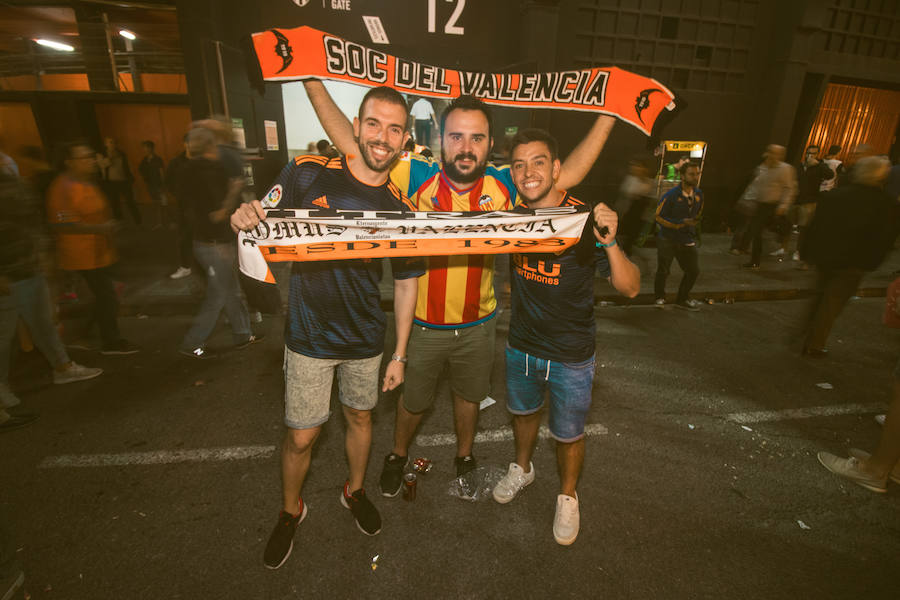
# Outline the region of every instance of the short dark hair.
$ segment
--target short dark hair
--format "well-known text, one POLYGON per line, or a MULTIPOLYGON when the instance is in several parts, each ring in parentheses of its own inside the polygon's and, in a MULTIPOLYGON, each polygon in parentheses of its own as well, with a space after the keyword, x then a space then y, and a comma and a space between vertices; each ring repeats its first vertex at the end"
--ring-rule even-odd
POLYGON ((807 146, 806 150, 807 154, 811 149, 815 148, 817 151, 821 149, 819 145, 817 144, 811 144, 807 146))
POLYGON ((836 154, 840 152, 842 148, 840 145, 831 145, 828 150, 827 155, 832 155, 836 154))
POLYGON ((485 116, 488 122, 489 138, 493 139, 493 135, 492 116, 489 108, 482 100, 470 95, 461 95, 453 100, 444 110, 441 115, 440 122, 440 128, 441 136, 443 136, 445 131, 445 125, 448 115, 455 110, 468 110, 481 111, 485 116))
POLYGON ((398 105, 402 107, 404 111, 405 117, 403 124, 403 131, 408 130, 409 112, 409 107, 407 102, 399 92, 392 88, 385 86, 379 86, 371 89, 366 93, 359 107, 358 116, 361 121, 363 117, 364 108, 369 100, 375 99, 398 105))
POLYGON ((518 132, 514 135, 509 143, 509 155, 511 160, 514 151, 518 146, 534 142, 541 142, 545 144, 549 150, 551 161, 558 159, 558 145, 556 139, 548 132, 542 129, 534 128, 526 128, 518 132))
POLYGON ((680 176, 683 178, 686 172, 689 168, 694 167, 699 169, 699 165, 689 160, 682 164, 679 169, 680 176))
POLYGON ((151 150, 155 149, 155 144, 153 141, 149 140, 145 140, 141 142, 142 146, 144 146, 150 148, 151 150))

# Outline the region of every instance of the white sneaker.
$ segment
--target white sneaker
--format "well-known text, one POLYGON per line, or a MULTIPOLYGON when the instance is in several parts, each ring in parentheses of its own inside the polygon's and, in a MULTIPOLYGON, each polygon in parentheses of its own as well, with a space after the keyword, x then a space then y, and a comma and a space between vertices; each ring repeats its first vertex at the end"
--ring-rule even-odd
POLYGON ((92 368, 83 366, 73 362, 68 370, 60 371, 53 370, 53 380, 54 384, 64 384, 91 379, 96 377, 103 373, 102 368, 92 368))
POLYGON ((774 257, 778 256, 782 256, 785 254, 785 250, 782 248, 778 248, 778 249, 770 253, 769 256, 773 256, 774 257))
POLYGON ((534 481, 535 477, 535 471, 532 463, 529 463, 530 472, 526 473, 517 463, 513 462, 509 466, 508 473, 497 483, 492 492, 493 497, 498 503, 505 504, 513 500, 520 490, 534 481))
POLYGON ((188 276, 192 274, 192 269, 184 267, 179 267, 176 271, 169 275, 169 278, 175 280, 183 278, 188 276))
POLYGON ((576 539, 579 531, 580 523, 579 503, 576 492, 576 497, 572 497, 564 494, 559 494, 557 498, 557 505, 553 527, 553 533, 556 542, 561 545, 571 545, 576 539))
POLYGON ((792 261, 800 261, 800 256, 798 251, 794 251, 792 255, 792 261))
POLYGON ((6 384, 0 384, 0 409, 5 408, 12 408, 21 404, 21 400, 16 396, 6 384))
POLYGON ((659 298, 654 301, 654 303, 655 307, 660 308, 665 308, 666 303, 665 299, 659 298))
POLYGON ((884 426, 884 425, 886 418, 886 414, 876 414, 874 418, 874 419, 878 425, 884 426))

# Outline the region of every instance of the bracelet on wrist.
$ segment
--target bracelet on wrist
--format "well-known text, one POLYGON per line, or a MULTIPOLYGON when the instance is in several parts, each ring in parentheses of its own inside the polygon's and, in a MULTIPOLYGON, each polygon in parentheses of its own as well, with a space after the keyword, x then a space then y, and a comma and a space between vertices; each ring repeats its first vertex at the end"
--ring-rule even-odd
POLYGON ((616 240, 614 239, 609 243, 605 244, 600 242, 599 241, 595 242, 595 246, 599 248, 608 248, 616 245, 616 240))
POLYGON ((391 358, 392 361, 396 361, 401 363, 402 364, 406 364, 408 360, 408 357, 404 356, 402 356, 402 357, 397 354, 393 354, 391 358))

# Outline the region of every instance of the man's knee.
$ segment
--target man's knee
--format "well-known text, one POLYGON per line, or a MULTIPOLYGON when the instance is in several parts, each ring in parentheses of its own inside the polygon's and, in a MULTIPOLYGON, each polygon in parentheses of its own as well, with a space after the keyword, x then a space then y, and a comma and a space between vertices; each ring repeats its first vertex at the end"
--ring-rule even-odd
POLYGON ((318 435, 318 428, 314 429, 288 429, 285 439, 285 448, 293 453, 302 454, 309 451, 314 443, 318 435))
POLYGON ((371 410, 361 410, 345 406, 343 409, 349 427, 356 428, 371 428, 371 410))

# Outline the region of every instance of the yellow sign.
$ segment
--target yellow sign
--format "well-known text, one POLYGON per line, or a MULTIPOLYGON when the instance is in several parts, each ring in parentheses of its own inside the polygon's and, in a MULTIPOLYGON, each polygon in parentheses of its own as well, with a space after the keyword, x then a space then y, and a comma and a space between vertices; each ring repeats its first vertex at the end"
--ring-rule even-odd
POLYGON ((700 141, 665 141, 664 143, 667 151, 688 151, 703 150, 706 146, 706 142, 700 141))

